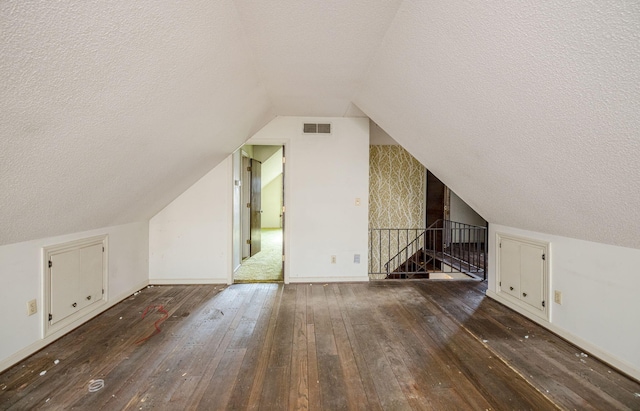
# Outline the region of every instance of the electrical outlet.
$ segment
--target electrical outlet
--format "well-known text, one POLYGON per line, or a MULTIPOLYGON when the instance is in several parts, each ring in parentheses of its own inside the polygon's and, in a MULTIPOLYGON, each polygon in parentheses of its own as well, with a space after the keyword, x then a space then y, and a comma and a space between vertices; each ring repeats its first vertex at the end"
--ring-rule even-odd
POLYGON ((27 312, 29 316, 33 315, 37 313, 37 301, 38 300, 34 299, 27 302, 27 312))
POLYGON ((337 256, 333 255, 331 257, 331 264, 336 264, 336 257, 337 256))
POLYGON ((361 204, 361 199, 359 198, 355 198, 355 206, 360 206, 361 204))
POLYGON ((360 254, 354 254, 354 263, 359 264, 360 262, 360 254))
POLYGON ((562 304, 562 292, 557 290, 555 290, 554 293, 554 302, 560 305, 562 304))

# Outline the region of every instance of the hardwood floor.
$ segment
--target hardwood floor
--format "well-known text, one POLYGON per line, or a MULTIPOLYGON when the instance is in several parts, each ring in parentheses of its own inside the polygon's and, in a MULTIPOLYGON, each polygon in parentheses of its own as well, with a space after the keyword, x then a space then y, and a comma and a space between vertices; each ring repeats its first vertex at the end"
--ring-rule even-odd
POLYGON ((465 410, 640 409, 640 385, 533 323, 484 296, 484 284, 475 282, 382 281, 365 284, 238 284, 231 286, 158 286, 146 288, 0 375, 0 409, 155 410, 214 409, 243 410, 352 410, 465 410), (158 326, 162 331, 153 335, 155 323, 163 317, 157 306, 162 305, 169 317, 158 326), (104 388, 92 393, 88 389, 91 380, 104 379, 104 388), (142 314, 148 306, 153 306, 143 319, 142 314))

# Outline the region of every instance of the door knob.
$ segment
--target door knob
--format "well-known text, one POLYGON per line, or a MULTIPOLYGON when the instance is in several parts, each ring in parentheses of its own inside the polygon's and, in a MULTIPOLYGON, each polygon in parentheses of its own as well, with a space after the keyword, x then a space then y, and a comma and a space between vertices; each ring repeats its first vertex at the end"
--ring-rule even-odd
POLYGON ((72 307, 75 307, 73 308, 77 307, 77 303, 74 302, 72 305, 72 307))
POLYGON ((87 300, 91 300, 92 296, 90 295, 86 297, 87 300))

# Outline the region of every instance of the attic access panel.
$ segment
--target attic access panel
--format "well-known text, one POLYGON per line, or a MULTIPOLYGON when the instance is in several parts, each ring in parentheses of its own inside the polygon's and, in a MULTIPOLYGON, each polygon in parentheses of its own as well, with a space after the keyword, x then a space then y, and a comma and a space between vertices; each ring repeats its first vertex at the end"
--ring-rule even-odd
POLYGON ((530 313, 547 321, 549 320, 549 306, 548 302, 549 286, 549 271, 548 267, 549 243, 527 238, 521 238, 496 232, 497 256, 496 278, 498 283, 497 295, 514 304, 530 313))
POLYGON ((331 123, 303 123, 303 134, 331 134, 331 123))
POLYGON ((43 258, 43 336, 47 336, 73 325, 81 323, 96 315, 99 308, 105 306, 108 300, 106 292, 108 284, 107 265, 107 234, 95 237, 85 238, 66 243, 43 247, 43 258))

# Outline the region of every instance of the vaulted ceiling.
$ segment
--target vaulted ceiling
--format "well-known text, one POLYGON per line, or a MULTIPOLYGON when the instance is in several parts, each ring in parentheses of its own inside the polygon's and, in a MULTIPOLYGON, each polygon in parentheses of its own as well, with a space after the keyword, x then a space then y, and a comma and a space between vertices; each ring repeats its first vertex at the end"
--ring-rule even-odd
POLYGON ((490 222, 640 249, 640 3, 621 0, 594 2, 417 1, 405 0, 262 1, 244 0, 171 2, 137 1, 30 2, 7 0, 0 3, 0 244, 148 219, 277 115, 332 116, 369 116, 490 222))

